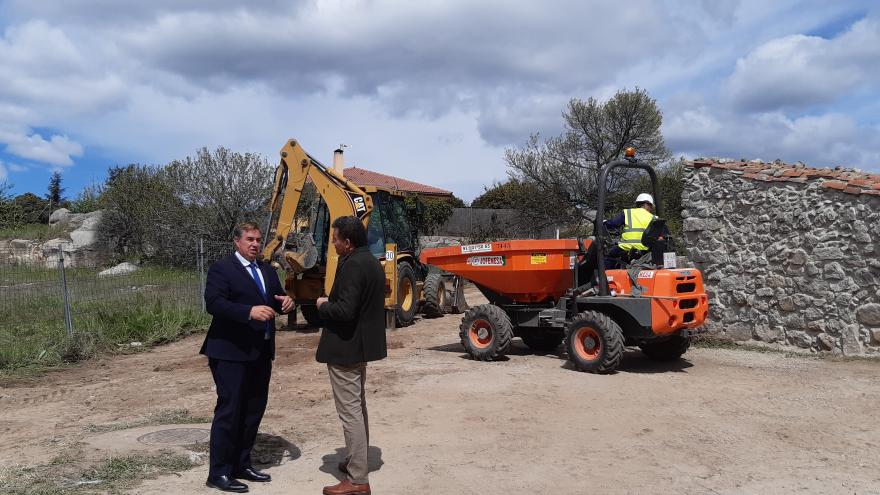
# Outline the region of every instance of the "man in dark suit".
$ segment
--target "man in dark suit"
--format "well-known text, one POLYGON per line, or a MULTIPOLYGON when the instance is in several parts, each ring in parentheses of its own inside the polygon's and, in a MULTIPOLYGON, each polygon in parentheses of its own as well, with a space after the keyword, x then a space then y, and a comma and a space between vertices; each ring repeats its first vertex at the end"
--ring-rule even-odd
POLYGON ((251 461, 251 452, 267 402, 272 363, 274 356, 274 319, 277 313, 288 313, 293 307, 293 301, 285 293, 273 268, 256 260, 260 251, 262 236, 259 227, 251 221, 237 226, 234 232, 235 252, 212 265, 208 272, 205 291, 206 309, 214 317, 200 352, 208 357, 218 397, 210 434, 210 466, 206 486, 232 492, 248 492, 248 487, 237 479, 261 482, 272 481, 270 476, 255 469, 251 461))
POLYGON ((317 362, 327 363, 337 412, 343 425, 347 456, 338 468, 348 476, 337 485, 324 487, 324 495, 364 495, 370 493, 367 459, 369 440, 369 429, 365 396, 366 362, 383 359, 387 356, 384 305, 385 273, 380 263, 367 246, 367 233, 361 221, 353 216, 337 218, 332 225, 332 241, 339 257, 334 283, 328 298, 318 298, 317 303, 319 313, 324 325, 316 354, 317 362))

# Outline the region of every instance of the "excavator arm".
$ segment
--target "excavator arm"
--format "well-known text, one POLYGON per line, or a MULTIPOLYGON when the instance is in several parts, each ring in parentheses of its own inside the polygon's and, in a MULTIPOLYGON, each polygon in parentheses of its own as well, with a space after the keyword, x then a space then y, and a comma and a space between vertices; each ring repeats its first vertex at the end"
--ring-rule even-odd
MULTIPOLYGON (((328 207, 331 222, 339 217, 351 215, 359 218, 367 228, 373 205, 372 198, 362 189, 334 170, 325 166, 305 152, 298 142, 291 138, 280 151, 281 159, 276 171, 272 197, 269 205, 271 214, 267 236, 268 240, 262 252, 263 260, 270 261, 284 244, 293 227, 297 206, 307 179, 311 180, 328 207)), ((326 274, 324 284, 324 295, 328 294, 333 284, 338 260, 338 256, 332 243, 328 243, 326 274)), ((297 262, 296 256, 292 253, 284 253, 285 260, 296 268, 297 262)))

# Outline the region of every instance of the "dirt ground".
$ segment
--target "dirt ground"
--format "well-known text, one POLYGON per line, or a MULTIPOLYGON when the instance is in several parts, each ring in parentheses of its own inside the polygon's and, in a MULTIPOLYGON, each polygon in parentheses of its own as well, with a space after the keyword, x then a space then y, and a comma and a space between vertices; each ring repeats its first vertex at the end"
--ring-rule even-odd
MULTIPOLYGON (((517 340, 507 360, 487 364, 466 359, 457 340, 458 316, 450 315, 389 333, 389 358, 368 367, 373 492, 378 494, 429 493, 437 494, 652 493, 880 493, 880 430, 877 417, 880 410, 880 362, 823 360, 772 353, 706 348, 692 349, 680 363, 657 364, 629 350, 618 373, 600 376, 575 372, 559 354, 534 354, 517 340)), ((44 464, 63 450, 79 444, 84 459, 100 460, 115 455, 158 448, 136 441, 147 432, 182 426, 153 426, 101 433, 102 426, 138 422, 163 411, 186 409, 194 416, 210 417, 215 396, 206 360, 197 354, 203 336, 195 336, 149 352, 103 359, 0 389, 0 465, 44 464)), ((268 484, 251 483, 252 494, 315 493, 341 476, 334 468, 343 439, 330 396, 326 369, 313 360, 318 334, 281 332, 268 406, 256 455, 275 480, 268 484)), ((170 474, 139 484, 131 493, 220 493, 203 487, 207 469, 204 464, 188 471, 170 474)), ((479 296, 469 292, 468 302, 479 303, 479 296)))

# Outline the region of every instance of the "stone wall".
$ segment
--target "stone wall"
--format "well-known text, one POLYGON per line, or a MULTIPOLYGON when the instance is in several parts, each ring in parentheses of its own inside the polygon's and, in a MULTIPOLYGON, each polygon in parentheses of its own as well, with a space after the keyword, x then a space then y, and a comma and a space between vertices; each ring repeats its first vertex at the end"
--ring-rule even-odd
POLYGON ((695 161, 689 166, 684 195, 683 229, 690 260, 702 271, 710 297, 710 320, 706 326, 710 332, 739 341, 755 340, 817 351, 827 351, 851 355, 880 355, 880 195, 880 177, 847 170, 812 169, 799 165, 707 162, 695 161))

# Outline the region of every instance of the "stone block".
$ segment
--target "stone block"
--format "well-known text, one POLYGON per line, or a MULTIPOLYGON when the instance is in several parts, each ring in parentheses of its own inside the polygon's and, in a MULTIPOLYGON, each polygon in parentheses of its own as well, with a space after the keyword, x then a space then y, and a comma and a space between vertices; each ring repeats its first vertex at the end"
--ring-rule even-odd
POLYGON ((102 271, 98 273, 98 277, 104 277, 111 276, 128 274, 134 272, 138 270, 138 266, 128 262, 124 262, 111 268, 102 271))
POLYGON ((793 300, 790 296, 786 296, 778 298, 778 305, 780 310, 784 311, 788 311, 788 312, 796 310, 793 300))
POLYGON ((836 247, 821 247, 817 246, 813 252, 814 256, 821 260, 834 260, 841 259, 845 258, 845 254, 840 248, 836 247))
POLYGON ((807 256, 806 252, 802 249, 795 249, 789 253, 788 262, 794 265, 804 265, 807 260, 807 256))
POLYGON ((714 231, 719 230, 722 226, 722 222, 715 218, 701 219, 692 217, 690 218, 686 218, 683 223, 682 230, 686 232, 699 231, 714 231))
POLYGON ((823 333, 816 336, 816 342, 820 350, 827 351, 831 351, 837 349, 837 340, 827 334, 823 333))
POLYGON ((869 329, 870 341, 871 344, 876 345, 880 345, 880 329, 869 329))
POLYGON ((759 340, 770 343, 776 342, 784 338, 784 332, 782 327, 766 325, 756 325, 754 329, 755 337, 759 340))
POLYGON ((824 278, 828 280, 839 280, 843 279, 846 275, 846 273, 842 266, 837 262, 832 262, 825 265, 824 270, 824 278))
POLYGON ((844 355, 851 356, 859 355, 863 353, 862 344, 859 338, 858 327, 857 325, 848 325, 842 333, 842 349, 844 355))
POLYGON ((726 335, 734 341, 746 341, 752 339, 752 325, 745 323, 734 323, 726 326, 724 330, 726 335))
POLYGON ((876 303, 868 303, 857 308, 856 313, 857 321, 868 327, 880 327, 880 304, 876 303))
POLYGON ((772 297, 774 294, 774 290, 771 288, 766 287, 762 287, 762 288, 757 289, 756 294, 760 297, 772 297))
POLYGON ((808 349, 812 347, 814 341, 813 337, 804 332, 800 331, 794 331, 786 330, 786 339, 790 344, 801 348, 808 349))

